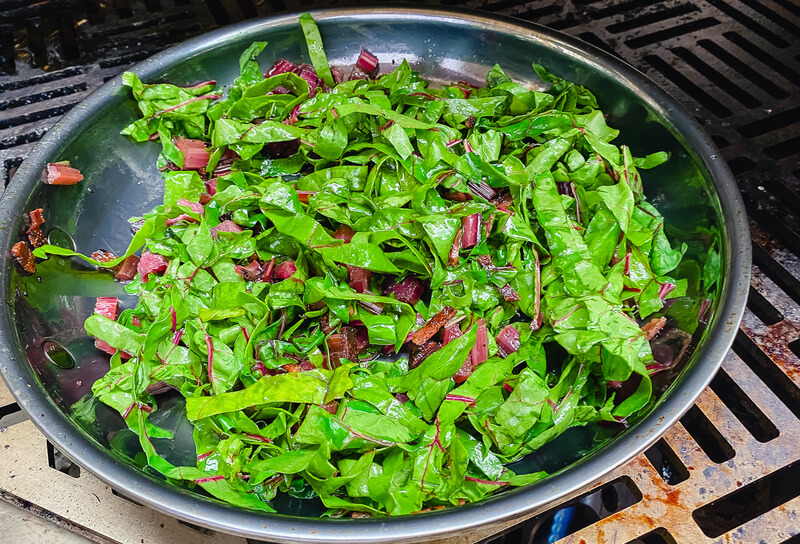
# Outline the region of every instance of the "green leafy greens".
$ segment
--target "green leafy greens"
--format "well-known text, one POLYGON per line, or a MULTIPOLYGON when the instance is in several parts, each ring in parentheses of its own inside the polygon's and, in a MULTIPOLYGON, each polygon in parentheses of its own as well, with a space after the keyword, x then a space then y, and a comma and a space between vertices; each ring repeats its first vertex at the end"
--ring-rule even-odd
MULTIPOLYGON (((115 321, 95 314, 86 320, 86 332, 116 349, 109 372, 92 387, 95 398, 119 412, 139 439, 149 465, 171 479, 195 483, 223 501, 267 511, 278 493, 319 498, 331 514, 399 515, 475 501, 510 486, 529 485, 547 474, 516 474, 506 466, 575 426, 634 417, 652 402, 651 370, 658 366, 648 342, 669 298, 703 299, 698 266, 691 286, 680 270, 687 244, 672 246, 659 212, 644 200, 640 172, 668 160, 664 153, 639 159, 612 143, 619 131, 610 128, 590 91, 533 67, 550 88, 541 92, 516 83, 495 65, 481 89, 459 83, 435 89, 405 62, 380 78, 335 82, 314 20, 306 14, 300 18, 311 62, 322 84, 288 71, 264 78, 257 57, 269 44, 255 43, 240 58, 241 75, 223 97, 210 85, 189 87, 142 83, 132 72, 124 75, 143 116, 122 132, 138 141, 160 140, 159 166, 167 166, 164 204, 150 211, 123 257, 97 266, 113 267, 140 250, 163 259, 167 270, 137 275, 125 288, 140 301, 115 321), (152 422, 165 387, 181 393, 194 431, 197 466, 176 466, 161 458, 151 440, 172 435, 152 422), (205 168, 181 170, 188 156, 175 145, 177 137, 205 141, 210 158, 205 168), (629 382, 631 391, 620 397, 608 383, 629 382)), ((707 292, 718 279, 719 257, 701 271, 707 292)), ((697 326, 697 303, 679 318, 691 334, 697 326)), ((76 254, 45 245, 36 256, 76 254)))

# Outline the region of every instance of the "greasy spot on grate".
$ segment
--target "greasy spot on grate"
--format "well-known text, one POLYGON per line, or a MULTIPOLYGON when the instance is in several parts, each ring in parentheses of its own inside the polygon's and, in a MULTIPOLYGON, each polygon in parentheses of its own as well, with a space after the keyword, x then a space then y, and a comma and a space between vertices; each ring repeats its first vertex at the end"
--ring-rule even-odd
POLYGON ((705 534, 710 537, 715 538, 779 506, 800 495, 800 461, 797 461, 737 490, 694 511, 692 516, 705 534))
POLYGON ((747 307, 766 325, 773 325, 783 320, 784 316, 757 290, 751 286, 749 292, 747 307))
POLYGON ((703 412, 695 405, 680 419, 681 423, 689 434, 690 434, 712 462, 719 464, 734 458, 735 452, 730 444, 714 426, 703 412))
POLYGON ((58 450, 47 440, 47 451, 48 463, 50 467, 75 478, 79 478, 81 470, 79 466, 71 461, 58 450))
POLYGON ((676 540, 672 536, 664 527, 660 527, 638 538, 628 542, 627 544, 676 544, 676 540))
POLYGON ((764 443, 779 437, 778 429, 725 371, 720 370, 710 384, 711 388, 734 415, 757 441, 764 443))
POLYGON ((797 197, 796 189, 787 187, 781 180, 775 179, 764 179, 761 182, 767 191, 773 197, 775 197, 780 204, 790 208, 794 215, 800 215, 800 201, 797 197))
POLYGON ((689 479, 689 471, 676 454, 664 439, 659 439, 654 446, 646 450, 644 454, 665 482, 671 485, 675 485, 689 479))
POLYGON ((800 418, 800 390, 761 349, 743 332, 739 331, 734 341, 733 350, 747 365, 798 418, 800 418))

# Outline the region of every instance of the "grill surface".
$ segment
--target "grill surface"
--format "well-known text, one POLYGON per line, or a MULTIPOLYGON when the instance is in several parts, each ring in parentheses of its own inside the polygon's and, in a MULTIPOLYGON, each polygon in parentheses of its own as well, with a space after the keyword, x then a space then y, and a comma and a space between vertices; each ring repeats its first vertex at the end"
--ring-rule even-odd
MULTIPOLYGON (((567 32, 623 58, 658 82, 702 122, 736 175, 751 218, 754 260, 750 297, 740 333, 718 376, 692 409, 656 446, 607 477, 585 496, 496 535, 475 534, 468 540, 489 543, 543 543, 562 526, 568 543, 676 543, 734 542, 775 544, 800 542, 800 231, 800 51, 800 4, 793 0, 565 0, 469 0, 445 0, 440 3, 516 16, 567 32)), ((342 3, 307 0, 123 0, 0 0, 0 177, 6 186, 24 157, 59 117, 110 77, 167 46, 219 26, 245 19, 342 3)), ((95 542, 229 542, 242 544, 244 540, 191 527, 129 502, 65 459, 32 427, 0 383, 0 496, 95 542)))

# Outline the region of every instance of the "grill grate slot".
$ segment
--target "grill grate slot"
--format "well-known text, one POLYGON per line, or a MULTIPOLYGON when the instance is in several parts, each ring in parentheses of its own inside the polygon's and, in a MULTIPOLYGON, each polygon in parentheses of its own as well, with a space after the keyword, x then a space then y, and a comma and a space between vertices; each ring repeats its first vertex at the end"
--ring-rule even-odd
POLYGON ((736 417, 759 442, 765 443, 778 437, 779 433, 777 428, 724 370, 720 370, 711 383, 711 388, 736 417))
POLYGON ((723 118, 730 117, 734 113, 718 101, 682 73, 659 56, 653 55, 647 55, 644 60, 664 76, 675 83, 702 105, 718 117, 723 118))
POLYGON ((745 333, 739 331, 733 345, 733 350, 751 369, 796 416, 800 419, 800 389, 772 361, 745 333))
POLYGON ((653 467, 657 470, 663 481, 670 485, 676 485, 688 479, 689 473, 686 467, 664 439, 660 439, 654 446, 646 450, 645 455, 653 467))
POLYGON ((716 463, 723 463, 731 459, 735 456, 735 452, 731 445, 720 432, 711 422, 705 414, 697 406, 693 406, 680 420, 685 429, 692 437, 706 454, 710 460, 716 463))
POLYGON ((676 544, 675 540, 667 530, 663 528, 658 528, 653 531, 636 539, 629 541, 628 544, 676 544))
POLYGON ((773 325, 783 320, 784 316, 757 290, 751 287, 749 293, 747 307, 766 325, 773 325))
POLYGON ((721 535, 772 509, 777 507, 800 495, 800 488, 797 484, 800 479, 800 461, 776 471, 759 480, 737 490, 719 500, 710 503, 698 509, 693 513, 693 517, 706 535, 713 538, 721 535))

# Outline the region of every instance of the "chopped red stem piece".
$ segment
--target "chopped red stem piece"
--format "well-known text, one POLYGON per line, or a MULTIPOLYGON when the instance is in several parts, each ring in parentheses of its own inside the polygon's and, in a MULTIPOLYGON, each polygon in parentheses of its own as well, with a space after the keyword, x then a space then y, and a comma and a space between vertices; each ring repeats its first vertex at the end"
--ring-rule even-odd
POLYGON ((478 244, 482 217, 480 213, 476 213, 462 218, 463 235, 461 239, 461 245, 462 249, 469 249, 478 244))
POLYGON ((214 352, 212 338, 209 334, 205 334, 205 341, 207 349, 207 368, 209 379, 216 392, 216 385, 214 384, 213 371, 213 354, 214 352))
POLYGON ((208 164, 209 158, 209 154, 202 140, 198 140, 181 138, 177 138, 174 142, 176 147, 183 153, 183 164, 182 168, 185 170, 204 170, 208 164))
MULTIPOLYGON (((421 92, 417 91, 419 92, 413 92, 408 94, 407 96, 418 96, 431 100, 441 100, 441 98, 426 92, 421 92)), ((435 129, 430 129, 438 132, 438 129, 433 128, 435 129)))
POLYGON ((245 266, 238 265, 234 268, 237 274, 238 274, 248 281, 262 281, 263 278, 269 279, 269 275, 263 272, 261 265, 258 261, 253 261, 245 266))
POLYGON ((348 266, 349 276, 349 286, 359 293, 363 293, 369 289, 369 284, 372 276, 372 272, 366 269, 358 267, 348 266))
POLYGON ((356 62, 355 66, 361 70, 367 73, 371 73, 378 67, 379 63, 378 58, 374 55, 368 51, 362 49, 356 62))
POLYGON ((476 342, 471 352, 473 368, 477 366, 488 359, 489 356, 488 351, 488 333, 484 318, 477 321, 477 333, 476 342))
POLYGON ((415 345, 420 345, 429 340, 433 335, 437 333, 440 328, 456 314, 456 310, 449 306, 447 306, 440 311, 426 322, 421 328, 411 335, 411 340, 415 345))
POLYGON ((350 243, 355 233, 352 228, 345 224, 341 224, 333 234, 333 238, 341 240, 345 243, 350 243))
POLYGON ((470 397, 452 394, 446 394, 445 400, 464 402, 470 405, 475 405, 475 399, 470 397))
POLYGON ((452 267, 458 266, 459 262, 459 254, 461 247, 461 242, 463 234, 463 228, 459 228, 456 233, 448 257, 448 265, 452 267))
POLYGON ((238 233, 244 231, 241 227, 232 221, 230 220, 226 220, 218 225, 209 229, 211 233, 212 237, 217 238, 219 232, 238 233))
POLYGON ((446 327, 444 333, 443 341, 443 345, 446 345, 453 340, 463 335, 460 326, 456 323, 446 327))
POLYGON ((265 73, 264 77, 269 77, 280 74, 290 72, 295 73, 299 73, 299 67, 292 63, 282 58, 273 64, 271 68, 265 73))
POLYGON ((117 297, 97 297, 94 309, 94 313, 112 320, 116 320, 119 301, 117 297))
POLYGON ((80 171, 66 163, 48 163, 42 176, 42 180, 45 184, 52 185, 74 185, 84 179, 80 171))
POLYGON ((298 271, 294 261, 285 261, 275 266, 274 271, 274 275, 277 279, 282 280, 287 279, 294 275, 298 271))
POLYGON ((169 263, 163 256, 148 252, 144 252, 141 257, 137 266, 142 281, 147 282, 150 273, 159 273, 165 271, 169 263))
POLYGON ((137 272, 137 268, 140 261, 140 257, 135 255, 131 255, 123 261, 115 275, 115 279, 119 281, 129 281, 133 279, 137 272))
POLYGON ((661 299, 664 300, 668 294, 676 288, 676 285, 671 283, 665 283, 660 286, 658 294, 661 299))
POLYGON ((315 195, 317 191, 302 191, 298 190, 297 193, 299 200, 303 203, 308 204, 309 200, 310 197, 315 195))
POLYGON ((423 343, 423 344, 412 349, 411 355, 409 359, 409 368, 413 369, 420 365, 426 358, 443 347, 441 343, 431 340, 430 340, 423 343))
POLYGON ((502 349, 503 357, 505 357, 517 351, 520 345, 520 334, 518 330, 511 325, 508 325, 499 332, 496 338, 496 342, 499 349, 502 349))
POLYGON ((408 276, 400 282, 394 283, 385 288, 385 293, 389 294, 393 293, 398 301, 413 305, 419 301, 423 293, 425 288, 422 282, 418 279, 412 276, 408 276))

